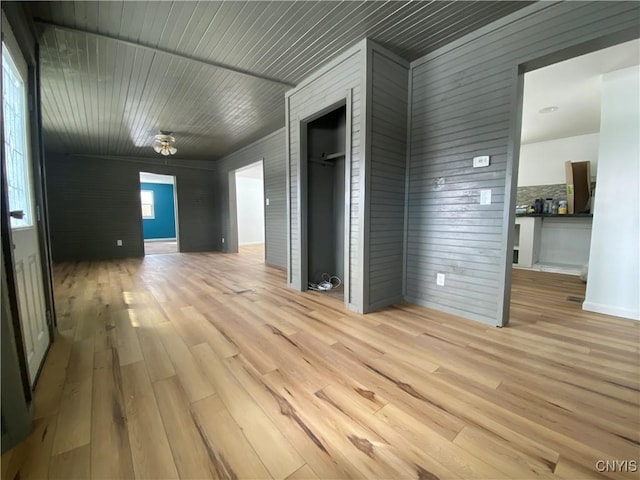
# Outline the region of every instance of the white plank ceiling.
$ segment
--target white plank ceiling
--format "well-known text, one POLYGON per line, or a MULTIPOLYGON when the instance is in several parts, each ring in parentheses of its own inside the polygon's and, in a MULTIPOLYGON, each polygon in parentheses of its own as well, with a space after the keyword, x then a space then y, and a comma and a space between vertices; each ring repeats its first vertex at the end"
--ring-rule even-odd
POLYGON ((100 155, 157 157, 152 148, 153 136, 161 130, 173 131, 177 141, 178 157, 213 160, 284 126, 284 92, 338 53, 367 36, 409 60, 413 60, 482 26, 525 6, 530 2, 455 1, 415 2, 313 1, 147 2, 129 1, 59 2, 30 2, 29 7, 33 17, 40 20, 43 124, 46 148, 51 151, 100 155), (220 64, 251 73, 255 76, 201 63, 192 59, 220 64), (191 58, 183 58, 153 49, 164 50, 191 58))

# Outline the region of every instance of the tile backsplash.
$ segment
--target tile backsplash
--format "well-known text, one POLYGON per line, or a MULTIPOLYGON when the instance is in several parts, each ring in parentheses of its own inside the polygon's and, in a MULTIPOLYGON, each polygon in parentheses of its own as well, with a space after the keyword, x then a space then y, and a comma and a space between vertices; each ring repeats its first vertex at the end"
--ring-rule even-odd
MULTIPOLYGON (((562 184, 526 186, 517 188, 517 198, 516 205, 532 205, 535 203, 535 199, 542 198, 544 199, 549 198, 560 201, 561 200, 567 200, 566 189, 566 184, 562 183, 562 184)), ((595 194, 595 182, 592 182, 591 186, 592 196, 595 194)))
POLYGON ((535 199, 541 198, 545 199, 548 198, 552 198, 555 200, 567 200, 566 191, 566 184, 543 185, 539 185, 520 187, 517 188, 517 205, 532 205, 535 203, 535 199))

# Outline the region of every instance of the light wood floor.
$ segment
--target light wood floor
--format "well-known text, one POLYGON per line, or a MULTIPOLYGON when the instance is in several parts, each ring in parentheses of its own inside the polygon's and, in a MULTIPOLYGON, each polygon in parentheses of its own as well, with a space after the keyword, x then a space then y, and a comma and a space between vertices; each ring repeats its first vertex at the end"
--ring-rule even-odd
POLYGON ((160 254, 173 253, 177 253, 177 241, 144 241, 144 249, 145 255, 160 254))
MULTIPOLYGON (((36 422, 28 440, 1 458, 4 478, 279 478, 480 478, 599 478, 594 468, 598 460, 638 460, 639 430, 639 323, 584 312, 566 295, 583 296, 585 288, 577 278, 516 270, 511 328, 492 328, 415 306, 403 305, 365 316, 348 313, 340 303, 319 293, 297 293, 284 287, 284 271, 264 266, 262 251, 247 248, 239 255, 209 254, 159 255, 137 260, 62 264, 55 267, 56 296, 61 335, 51 348, 35 394, 36 422)), ((609 478, 639 478, 635 473, 606 473, 609 478)))

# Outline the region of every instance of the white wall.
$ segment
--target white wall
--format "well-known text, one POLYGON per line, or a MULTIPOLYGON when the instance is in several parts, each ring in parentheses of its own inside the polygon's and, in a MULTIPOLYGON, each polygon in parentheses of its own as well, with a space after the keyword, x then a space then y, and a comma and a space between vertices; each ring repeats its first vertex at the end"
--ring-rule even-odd
POLYGON ((565 166, 565 161, 591 161, 591 174, 592 178, 596 176, 599 144, 599 133, 594 133, 523 145, 521 146, 520 153, 518 181, 518 186, 549 185, 566 183, 565 166))
POLYGON ((640 67, 636 66, 607 74, 603 78, 598 184, 595 198, 588 280, 584 309, 633 319, 640 320, 640 193, 640 67))
POLYGON ((262 163, 260 162, 256 168, 254 174, 250 173, 246 170, 236 172, 236 188, 237 210, 238 232, 238 245, 259 244, 264 243, 265 236, 264 215, 264 191, 262 173, 262 163))

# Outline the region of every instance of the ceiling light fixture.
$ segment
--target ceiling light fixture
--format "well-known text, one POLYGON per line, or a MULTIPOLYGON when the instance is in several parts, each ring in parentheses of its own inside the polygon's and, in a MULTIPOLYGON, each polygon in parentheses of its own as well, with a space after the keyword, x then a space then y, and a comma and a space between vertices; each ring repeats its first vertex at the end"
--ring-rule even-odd
POLYGON ((539 110, 540 115, 541 114, 545 114, 552 113, 558 111, 559 107, 557 106, 549 106, 539 110))
POLYGON ((177 148, 174 147, 175 139, 171 134, 173 132, 160 131, 162 132, 154 137, 155 141, 153 148, 156 152, 165 156, 173 155, 177 152, 177 148))

